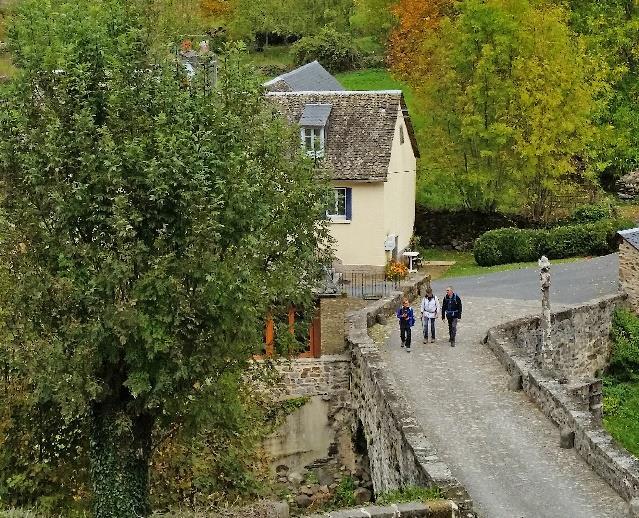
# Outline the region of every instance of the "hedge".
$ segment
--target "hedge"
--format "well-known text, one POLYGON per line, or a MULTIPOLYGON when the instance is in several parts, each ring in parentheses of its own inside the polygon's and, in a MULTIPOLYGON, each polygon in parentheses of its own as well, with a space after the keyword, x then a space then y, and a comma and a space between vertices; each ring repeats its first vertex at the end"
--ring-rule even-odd
POLYGON ((584 255, 601 255, 614 252, 618 247, 615 233, 620 229, 632 227, 632 222, 621 219, 606 219, 597 222, 562 226, 549 229, 528 229, 506 228, 488 231, 482 235, 476 240, 473 251, 476 263, 481 266, 488 266, 518 262, 527 262, 534 261, 545 255, 551 259, 556 259, 584 255))

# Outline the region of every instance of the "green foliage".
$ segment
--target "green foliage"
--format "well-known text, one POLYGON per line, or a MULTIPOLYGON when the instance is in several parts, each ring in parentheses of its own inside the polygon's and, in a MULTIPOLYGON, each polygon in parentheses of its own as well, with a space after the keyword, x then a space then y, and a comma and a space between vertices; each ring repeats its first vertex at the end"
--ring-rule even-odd
POLYGON ((604 397, 603 401, 604 411, 604 427, 611 435, 617 441, 632 454, 639 457, 639 382, 621 382, 604 378, 604 397))
POLYGON ((351 507, 356 504, 354 494, 354 492, 357 487, 354 480, 351 476, 346 476, 340 480, 334 492, 334 496, 331 504, 331 508, 336 509, 351 507))
POLYGON ((488 231, 478 238, 475 243, 473 251, 475 259, 478 265, 485 266, 518 262, 533 261, 544 255, 551 259, 555 259, 581 255, 602 255, 616 250, 616 232, 623 228, 628 228, 630 222, 614 219, 608 219, 593 223, 561 226, 550 229, 527 229, 507 228, 488 231))
POLYGON ((331 28, 324 28, 316 36, 307 36, 301 39, 294 44, 291 51, 296 65, 302 65, 315 60, 319 61, 325 68, 331 72, 339 72, 358 68, 361 64, 362 56, 353 43, 349 35, 344 33, 340 33, 331 28))
POLYGON ((340 31, 348 31, 352 0, 262 0, 258 2, 251 0, 229 0, 232 10, 229 17, 228 28, 231 37, 248 39, 253 40, 257 34, 264 35, 269 33, 284 36, 307 36, 315 34, 324 27, 331 27, 340 31))
POLYGON ((612 331, 613 344, 613 348, 608 370, 609 374, 625 379, 639 380, 639 318, 634 314, 627 310, 618 310, 614 315, 612 331))
POLYGON ((385 45, 390 32, 396 22, 395 16, 392 11, 392 7, 397 2, 394 0, 354 0, 353 14, 350 19, 352 28, 358 33, 367 35, 376 41, 380 45, 385 45))
POLYGON ((612 436, 634 455, 639 455, 639 316, 625 309, 620 309, 615 312, 612 329, 613 347, 610 363, 604 378, 604 426, 612 436))
POLYGON ((573 211, 570 217, 570 221, 577 224, 595 222, 617 216, 615 209, 610 203, 601 203, 599 204, 592 204, 580 206, 573 211))
POLYGON ((388 505, 394 503, 400 503, 433 500, 443 498, 443 493, 439 487, 429 487, 429 488, 418 486, 408 486, 401 489, 394 490, 383 493, 377 496, 376 500, 376 504, 381 505, 388 505))
MULTIPOLYGON (((219 86, 214 89, 198 76, 189 84, 172 63, 151 55, 154 17, 147 3, 118 0, 24 0, 10 32, 10 42, 20 72, 0 90, 0 265, 0 305, 2 312, 3 369, 10 383, 22 383, 29 413, 44 405, 56 412, 62 427, 78 421, 85 447, 91 441, 95 509, 98 517, 147 513, 145 481, 122 485, 121 469, 149 461, 151 431, 183 422, 189 430, 226 412, 218 403, 237 390, 248 358, 262 340, 264 317, 272 306, 292 301, 305 306, 322 271, 327 186, 300 152, 298 137, 263 99, 261 88, 237 48, 222 56, 219 86), (97 454, 100 444, 113 451, 105 458, 97 454)), ((232 421, 217 418, 215 425, 235 433, 232 421)), ((18 403, 8 400, 8 412, 18 403)))
POLYGON ((541 5, 523 0, 466 0, 458 4, 458 11, 442 20, 437 30, 431 30, 417 56, 427 60, 424 77, 412 78, 422 100, 422 110, 431 115, 422 148, 425 163, 425 182, 444 180, 449 195, 460 199, 466 207, 491 211, 497 209, 522 211, 535 220, 545 220, 552 209, 554 197, 570 195, 593 184, 594 174, 590 154, 597 132, 593 119, 598 113, 606 90, 598 64, 593 63, 568 28, 566 11, 559 6, 541 5), (580 156, 587 167, 579 167, 573 159, 580 156))
POLYGON ((595 59, 607 64, 609 72, 607 77, 612 89, 612 95, 609 103, 599 118, 600 125, 605 128, 606 144, 603 155, 600 159, 604 169, 604 179, 608 184, 624 173, 634 169, 639 164, 639 42, 637 35, 639 28, 639 5, 636 1, 622 0, 613 0, 602 2, 595 0, 571 0, 567 3, 571 9, 571 23, 575 31, 583 36, 589 52, 595 59))

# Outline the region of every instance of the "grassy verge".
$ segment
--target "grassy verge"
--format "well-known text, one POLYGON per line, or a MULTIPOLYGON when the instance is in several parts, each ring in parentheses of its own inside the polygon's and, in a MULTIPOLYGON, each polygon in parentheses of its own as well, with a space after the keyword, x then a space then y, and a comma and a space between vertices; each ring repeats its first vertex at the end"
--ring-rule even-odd
POLYGON ((634 455, 639 456, 639 317, 627 310, 618 310, 614 315, 612 331, 613 346, 610 364, 604 378, 604 426, 614 439, 634 455))
POLYGON ((619 203, 618 207, 619 215, 624 218, 631 220, 639 224, 639 201, 635 202, 623 202, 619 203))
MULTIPOLYGON (((446 278, 488 274, 501 271, 517 270, 526 268, 537 267, 537 262, 527 262, 498 265, 487 267, 483 267, 476 264, 472 251, 459 251, 430 248, 430 249, 421 249, 420 254, 422 261, 455 261, 455 264, 446 270, 439 278, 446 278)), ((577 257, 565 259, 553 260, 553 264, 573 262, 582 258, 577 257)), ((425 267, 427 271, 429 267, 425 267)))

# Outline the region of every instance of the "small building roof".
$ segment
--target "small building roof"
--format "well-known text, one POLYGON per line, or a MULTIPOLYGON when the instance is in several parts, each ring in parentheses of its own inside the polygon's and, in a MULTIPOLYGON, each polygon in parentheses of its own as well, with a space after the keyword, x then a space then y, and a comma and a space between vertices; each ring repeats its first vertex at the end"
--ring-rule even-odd
POLYGON ((386 91, 343 91, 267 92, 267 97, 291 124, 299 124, 308 105, 330 105, 325 142, 325 156, 323 161, 328 167, 334 180, 340 180, 370 182, 385 181, 387 177, 398 112, 402 110, 407 131, 415 156, 419 156, 414 133, 401 90, 390 90, 386 91))
POLYGON ((320 126, 322 127, 326 125, 333 105, 327 104, 305 104, 299 123, 300 126, 312 126, 316 127, 320 126))
POLYGON ((639 228, 630 229, 619 231, 618 234, 620 236, 629 244, 638 250, 639 250, 639 228))
POLYGON ((305 91, 343 91, 344 87, 317 61, 313 61, 298 68, 292 71, 281 75, 267 82, 262 85, 269 91, 282 91, 286 92, 305 91))

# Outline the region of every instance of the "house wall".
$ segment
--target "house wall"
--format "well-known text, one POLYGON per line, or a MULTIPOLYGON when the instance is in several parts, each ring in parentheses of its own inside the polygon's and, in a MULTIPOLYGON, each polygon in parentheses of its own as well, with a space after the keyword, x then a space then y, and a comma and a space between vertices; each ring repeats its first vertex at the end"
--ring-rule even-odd
POLYGON ((416 165, 416 160, 402 113, 399 109, 396 123, 388 171, 388 176, 384 188, 384 237, 393 234, 398 236, 399 253, 406 249, 413 232, 415 217, 416 165), (404 139, 403 145, 400 142, 400 127, 403 127, 404 139))
POLYGON ((639 250, 638 250, 625 241, 622 241, 619 251, 619 276, 622 289, 628 293, 630 303, 635 312, 639 315, 639 250))
POLYGON ((384 242, 386 234, 384 221, 385 191, 385 182, 364 183, 333 181, 334 187, 352 187, 352 218, 350 222, 330 222, 330 230, 332 237, 336 240, 335 247, 335 254, 341 264, 337 265, 338 269, 348 271, 359 270, 382 269, 385 264, 384 242))

